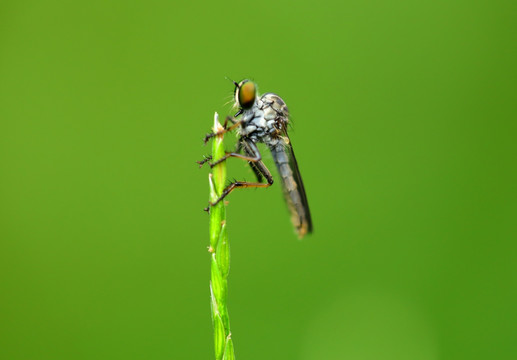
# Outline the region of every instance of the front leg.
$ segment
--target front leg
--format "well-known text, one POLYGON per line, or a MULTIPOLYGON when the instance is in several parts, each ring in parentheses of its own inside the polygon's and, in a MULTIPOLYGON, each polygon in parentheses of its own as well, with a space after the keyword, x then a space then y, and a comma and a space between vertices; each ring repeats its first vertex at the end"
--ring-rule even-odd
MULTIPOLYGON (((215 161, 210 163, 208 157, 201 161, 197 161, 201 168, 204 163, 208 163, 211 168, 224 161, 231 157, 238 158, 252 163, 256 163, 261 161, 261 155, 256 145, 253 141, 249 140, 242 142, 242 139, 238 144, 246 144, 246 155, 241 154, 237 152, 225 152, 225 155, 219 159, 215 161)), ((238 145, 236 151, 240 150, 241 145, 238 145)))
POLYGON ((206 156, 204 156, 204 159, 200 161, 196 161, 199 165, 200 168, 207 162, 211 160, 212 158, 212 156, 210 155, 206 156))
POLYGON ((205 146, 207 142, 212 138, 216 136, 224 134, 227 132, 231 131, 239 126, 240 126, 241 121, 239 119, 239 121, 234 118, 230 116, 227 116, 224 122, 223 126, 223 130, 214 133, 214 132, 207 134, 204 139, 205 146), (228 123, 230 120, 233 124, 229 127, 227 127, 228 123))
MULTIPOLYGON (((212 156, 211 155, 207 155, 206 157, 205 155, 201 161, 196 161, 200 168, 206 163, 211 160, 212 160, 212 156)), ((240 141, 238 141, 234 153, 240 153, 240 152, 242 148, 242 142, 240 141)), ((227 117, 226 122, 225 120, 224 126, 226 126, 228 120, 232 121, 234 124, 238 121, 233 118, 229 117, 227 117)), ((214 134, 212 137, 218 134, 214 134)), ((213 167, 213 164, 210 166, 213 167)), ((207 135, 207 136, 208 137, 210 134, 207 135)))

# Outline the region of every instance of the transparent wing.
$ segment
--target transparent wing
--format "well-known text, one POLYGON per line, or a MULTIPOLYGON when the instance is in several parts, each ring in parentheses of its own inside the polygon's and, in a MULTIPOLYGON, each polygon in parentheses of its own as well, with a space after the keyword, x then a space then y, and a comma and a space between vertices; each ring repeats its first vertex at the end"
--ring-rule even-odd
POLYGON ((262 100, 265 105, 263 109, 265 119, 270 120, 274 119, 275 123, 276 133, 271 134, 272 138, 276 140, 268 144, 280 175, 285 199, 291 214, 291 220, 300 238, 307 234, 312 232, 313 228, 308 202, 304 186, 293 149, 287 131, 289 120, 289 111, 284 101, 277 95, 273 93, 267 93, 262 96, 262 100))
MULTIPOLYGON (((303 182, 292 146, 290 145, 277 144, 276 146, 270 147, 272 155, 280 175, 285 199, 291 214, 291 220, 300 238, 313 231, 311 216, 307 198, 303 182)), ((288 140, 287 133, 284 134, 288 140)))

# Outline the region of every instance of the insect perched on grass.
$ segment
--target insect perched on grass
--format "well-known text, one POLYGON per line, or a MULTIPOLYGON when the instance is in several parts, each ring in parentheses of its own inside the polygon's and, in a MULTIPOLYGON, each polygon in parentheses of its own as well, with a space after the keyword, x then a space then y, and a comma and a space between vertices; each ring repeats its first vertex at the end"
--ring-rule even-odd
MULTIPOLYGON (((235 84, 235 104, 239 109, 233 118, 228 116, 224 124, 224 130, 206 135, 205 144, 210 138, 237 128, 239 137, 235 152, 227 152, 225 156, 209 164, 212 167, 230 157, 235 157, 248 161, 259 182, 236 181, 231 183, 224 189, 219 198, 209 205, 213 206, 222 200, 236 188, 267 187, 273 185, 273 177, 263 161, 256 143, 264 143, 269 147, 282 181, 284 196, 291 214, 291 219, 297 233, 300 238, 307 234, 312 232, 312 222, 308 203, 303 183, 287 130, 289 119, 288 109, 284 101, 276 94, 268 93, 259 96, 255 84, 247 79, 235 84), (228 120, 233 124, 228 127, 228 120), (240 119, 235 119, 240 115, 240 119), (267 182, 263 182, 264 177, 267 182)), ((212 159, 209 157, 199 162, 200 166, 212 159)))

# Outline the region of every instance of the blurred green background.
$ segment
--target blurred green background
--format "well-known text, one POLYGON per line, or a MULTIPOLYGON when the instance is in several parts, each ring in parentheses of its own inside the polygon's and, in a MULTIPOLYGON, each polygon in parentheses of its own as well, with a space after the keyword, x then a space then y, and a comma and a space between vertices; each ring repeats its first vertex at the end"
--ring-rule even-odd
MULTIPOLYGON (((515 1, 371 1, 316 2, 236 2, 86 1, 3 1, 0 7, 0 359, 213 359, 209 298, 208 216, 202 210, 208 199, 207 169, 199 170, 195 162, 211 151, 201 143, 212 124, 214 111, 228 115, 234 86, 224 77, 255 79, 261 92, 278 92, 289 106, 294 125, 291 135, 311 206, 316 233, 300 242, 293 233, 278 181, 272 188, 234 192, 229 199, 228 220, 232 252, 229 307, 237 359, 515 359, 517 355, 517 181, 516 162, 517 6, 515 1)), ((253 179, 253 173, 239 160, 228 162, 229 177, 253 179)), ((269 154, 265 153, 266 162, 277 175, 269 154)))

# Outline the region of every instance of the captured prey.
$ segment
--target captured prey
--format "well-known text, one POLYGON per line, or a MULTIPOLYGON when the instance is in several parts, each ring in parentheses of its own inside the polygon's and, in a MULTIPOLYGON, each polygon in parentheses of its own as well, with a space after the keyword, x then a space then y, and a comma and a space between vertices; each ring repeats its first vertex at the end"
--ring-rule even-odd
MULTIPOLYGON (((239 137, 236 152, 227 152, 225 156, 220 159, 208 164, 212 167, 230 157, 236 157, 247 161, 255 174, 258 182, 235 181, 229 184, 223 191, 218 199, 209 205, 213 206, 223 199, 236 188, 267 187, 273 185, 273 177, 263 161, 256 143, 264 143, 269 147, 280 176, 285 200, 291 213, 291 220, 299 237, 301 238, 312 231, 312 222, 305 190, 290 140, 287 131, 289 120, 289 112, 285 103, 277 94, 267 93, 259 97, 255 84, 247 79, 235 84, 235 105, 239 109, 234 117, 227 117, 223 129, 217 133, 210 133, 205 138, 205 144, 210 138, 237 128, 239 137), (228 120, 232 123, 229 127, 228 120)), ((201 165, 212 159, 208 158, 197 163, 201 165)))

